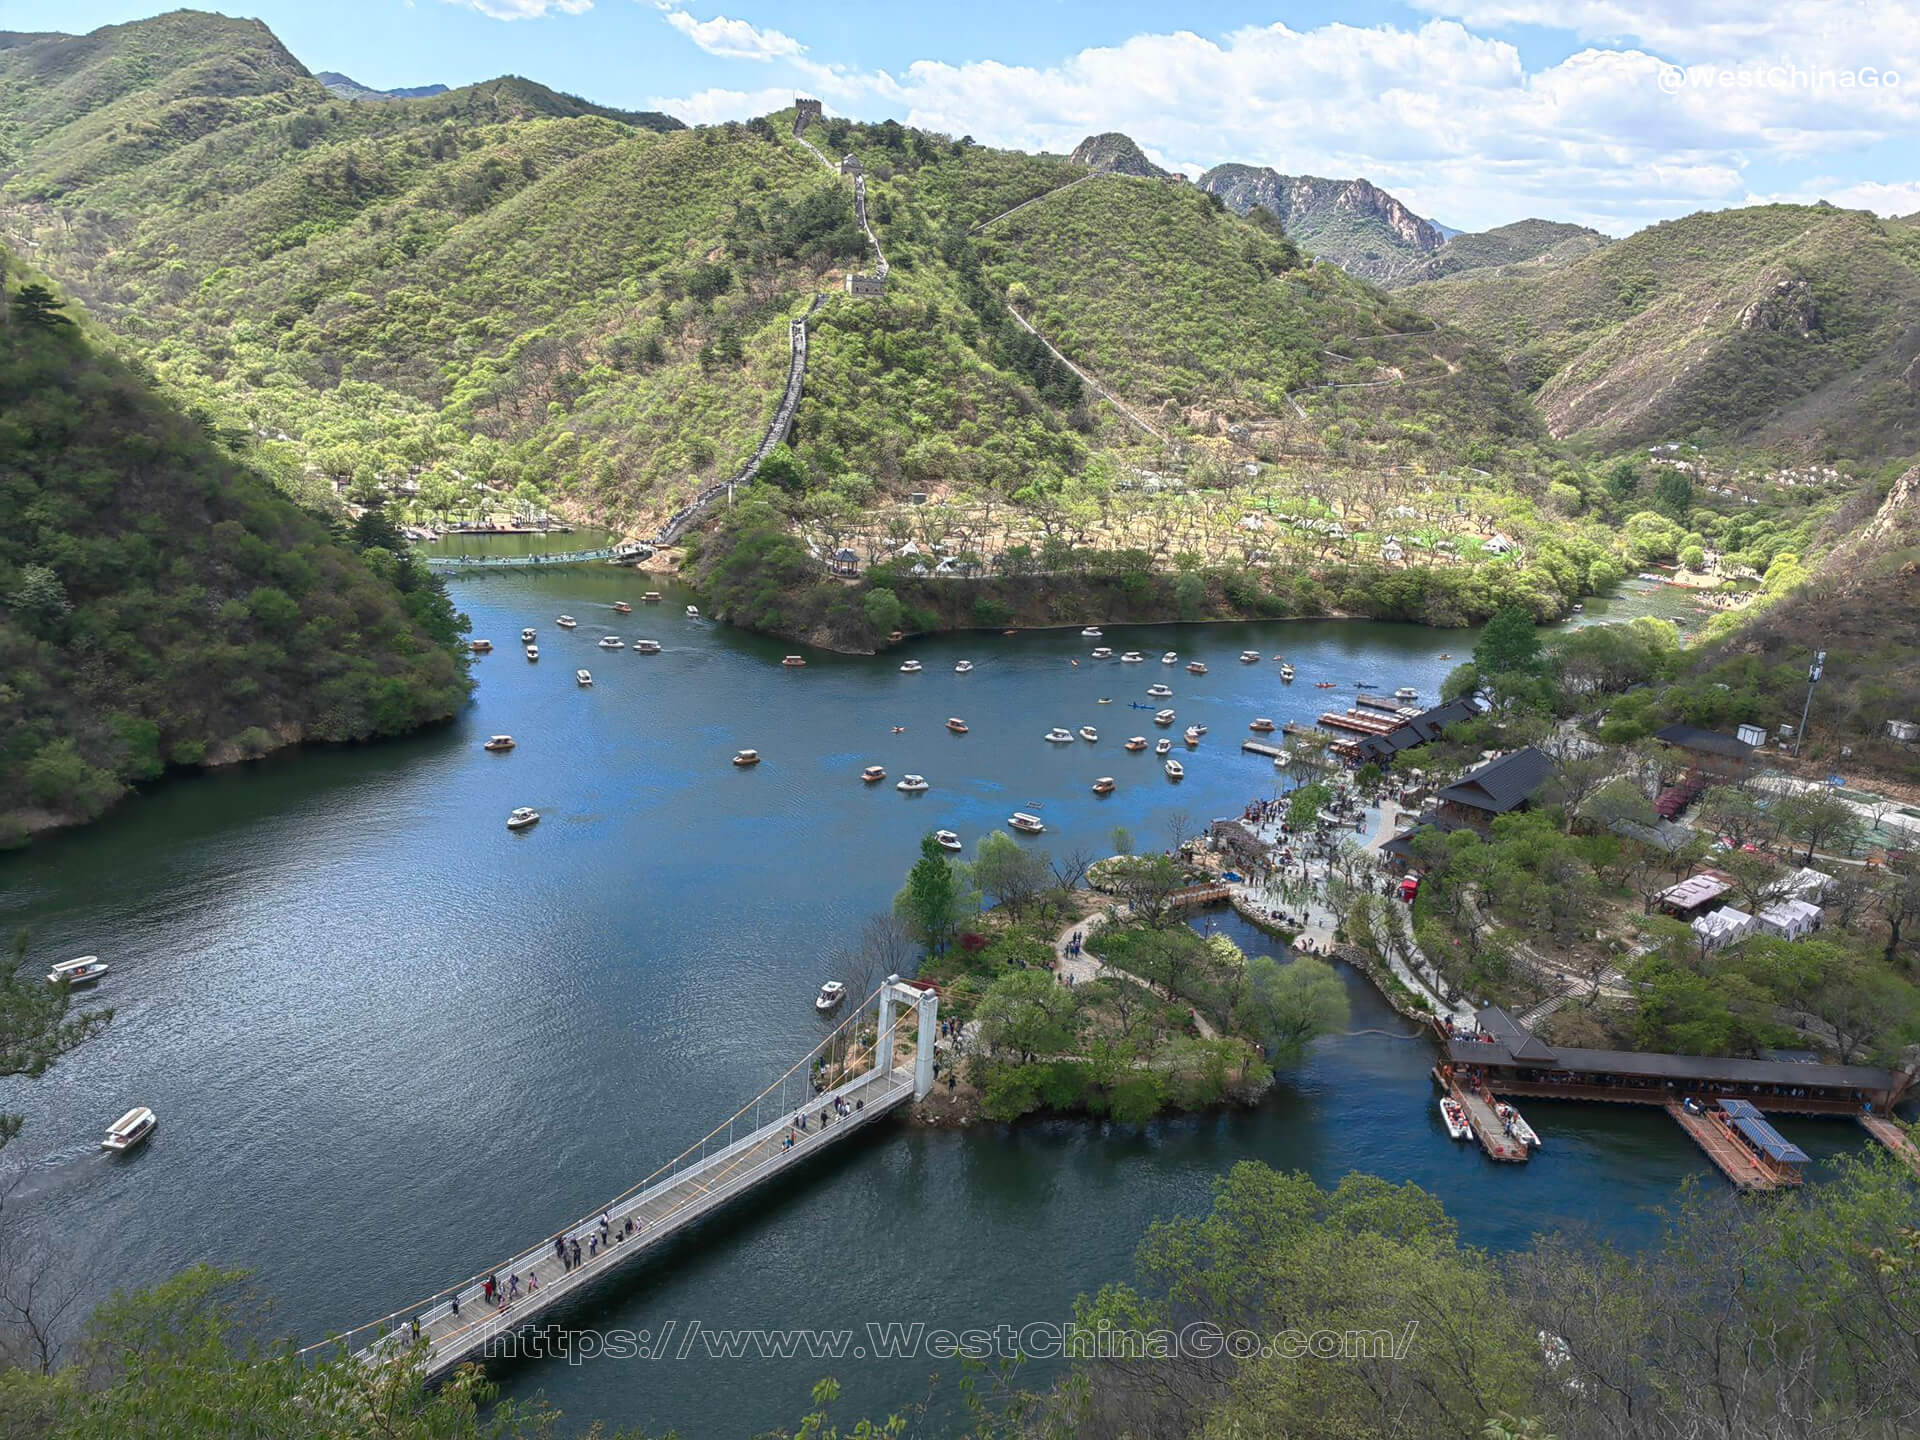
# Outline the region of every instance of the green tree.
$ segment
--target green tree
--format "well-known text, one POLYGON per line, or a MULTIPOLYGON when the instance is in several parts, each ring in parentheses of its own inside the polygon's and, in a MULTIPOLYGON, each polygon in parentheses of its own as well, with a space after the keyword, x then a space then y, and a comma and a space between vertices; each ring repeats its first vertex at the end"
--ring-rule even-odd
POLYGON ((20 287, 12 296, 11 312, 16 321, 25 326, 46 330, 72 326, 74 322, 60 310, 64 302, 47 287, 37 283, 30 283, 20 287))
POLYGON ((876 587, 867 591, 862 600, 862 612, 867 625, 874 635, 885 638, 901 628, 904 611, 897 594, 890 588, 876 587))
POLYGON ((1325 781, 1318 781, 1293 789, 1288 796, 1287 817, 1289 825, 1297 830, 1312 826, 1320 812, 1333 798, 1333 787, 1325 781))
POLYGON ((1041 1057, 1056 1056, 1073 1050, 1080 1020, 1076 991, 1060 984, 1049 971, 1022 970, 1010 973, 993 982, 982 996, 976 1011, 980 1040, 990 1051, 1010 1053, 1024 1066, 1041 1057))
POLYGON ((1507 605, 1495 612, 1487 622, 1473 651, 1473 665, 1481 677, 1488 677, 1511 673, 1527 673, 1537 669, 1541 648, 1533 616, 1525 609, 1516 605, 1507 605))
POLYGON ((895 900, 895 911, 908 925, 917 939, 929 949, 937 952, 944 947, 956 923, 959 906, 959 889, 951 863, 935 838, 930 834, 922 838, 919 858, 910 870, 906 885, 895 900))
POLYGON ((1248 996, 1243 1009, 1243 1024, 1261 1039, 1268 1059, 1276 1063, 1296 1064, 1314 1039, 1344 1031, 1350 1023, 1350 1006, 1345 986, 1329 964, 1312 956, 1300 956, 1283 965, 1268 956, 1256 956, 1247 960, 1248 996))
POLYGON ((974 887, 996 904, 1004 906, 1016 918, 1049 887, 1052 877, 1049 858, 1045 851, 1030 849, 1002 831, 989 831, 977 842, 974 859, 969 870, 974 887))
POLYGON ((1673 468, 1664 468, 1655 483, 1653 505, 1657 511, 1678 524, 1684 524, 1693 503, 1693 484, 1689 476, 1673 468))

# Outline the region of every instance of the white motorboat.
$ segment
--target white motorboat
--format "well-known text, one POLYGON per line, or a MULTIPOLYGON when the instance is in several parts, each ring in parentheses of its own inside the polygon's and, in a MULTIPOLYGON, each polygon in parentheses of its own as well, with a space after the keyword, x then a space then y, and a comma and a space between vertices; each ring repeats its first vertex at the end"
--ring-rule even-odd
POLYGON ((1531 1149, 1539 1147, 1542 1143, 1538 1134, 1513 1106, 1505 1102, 1497 1102, 1495 1109, 1508 1134, 1531 1149))
POLYGON ((1113 652, 1110 647, 1100 646, 1093 649, 1091 653, 1091 658, 1098 660, 1103 660, 1112 658, 1113 652))
POLYGON ((538 823, 541 817, 540 812, 530 807, 519 807, 512 811, 506 822, 507 828, 516 831, 528 828, 538 823))
POLYGON ((1072 732, 1062 727, 1054 727, 1047 732, 1044 738, 1049 742, 1058 743, 1071 743, 1075 737, 1072 732))
POLYGON ((696 605, 689 604, 685 608, 685 614, 687 618, 699 618, 700 612, 696 605))
POLYGON ((1016 812, 1008 818, 1007 823, 1012 829, 1029 834, 1039 834, 1044 832, 1045 826, 1040 818, 1026 812, 1016 812))
POLYGON ((1188 662, 1186 668, 1190 673, 1198 675, 1207 673, 1207 666, 1201 661, 1195 660, 1188 662))
POLYGON ((1102 638, 1103 632, 1097 627, 1093 626, 1089 626, 1082 629, 1081 635, 1086 638, 1102 638))
POLYGON ((808 663, 802 655, 785 655, 781 663, 784 668, 804 668, 808 663))
POLYGON ((1170 686, 1163 683, 1155 683, 1147 688, 1146 693, 1149 698, 1171 698, 1174 693, 1170 686))
POLYGON ((822 984, 814 1002, 816 1010, 823 1014, 836 1010, 846 1000, 846 988, 843 982, 836 980, 831 980, 822 984))
POLYGON ((530 626, 522 629, 521 636, 521 640, 524 645, 532 644, 536 639, 536 630, 530 626))
POLYGON ((1097 795, 1106 795, 1112 793, 1116 787, 1116 783, 1112 777, 1099 777, 1093 784, 1091 788, 1093 793, 1097 795))
POLYGON ((576 683, 582 687, 591 687, 594 679, 589 671, 583 668, 576 670, 576 683))
POLYGON ((652 591, 648 591, 643 594, 643 603, 654 604, 661 603, 663 597, 660 592, 652 591))
POLYGON ((910 659, 903 662, 899 667, 900 673, 907 674, 921 673, 923 666, 919 660, 910 659))
POLYGON ((1171 740, 1163 737, 1154 744, 1154 753, 1158 756, 1164 757, 1170 753, 1172 745, 1171 740))
POLYGON ((957 662, 955 666, 955 673, 960 673, 962 674, 971 672, 974 668, 973 662, 964 659, 957 662))
POLYGON ((139 1106, 128 1111, 111 1125, 101 1143, 101 1149, 113 1153, 126 1153, 148 1139, 157 1124, 157 1116, 149 1107, 139 1106))
POLYGON ((1120 657, 1121 663, 1133 664, 1142 663, 1144 658, 1141 652, 1129 650, 1123 653, 1120 657))
POLYGON ((736 767, 747 768, 760 764, 761 757, 755 749, 742 749, 733 757, 732 762, 736 767))
POLYGON ((1250 649, 1241 651, 1239 658, 1242 664, 1256 664, 1262 659, 1260 652, 1250 649))
POLYGON ((600 648, 608 650, 618 650, 624 648, 624 642, 619 636, 610 634, 601 638, 598 643, 600 648))
POLYGON ((1139 752, 1148 749, 1148 740, 1143 736, 1135 736, 1128 739, 1125 743, 1123 748, 1130 752, 1139 752))
POLYGON ((1168 779, 1172 781, 1178 781, 1184 778, 1184 766, 1176 759, 1168 758, 1165 762, 1163 768, 1168 779))
POLYGON ((539 651, 536 645, 529 644, 525 648, 525 657, 531 662, 537 662, 539 658, 539 651))
POLYGON ((1277 727, 1274 721, 1267 717, 1256 717, 1249 725, 1249 729, 1256 733, 1273 733, 1277 727))
POLYGON ((1178 662, 1178 655, 1176 651, 1170 650, 1162 654, 1161 663, 1170 665, 1178 662))
POLYGON ((569 615, 562 615, 557 618, 556 622, 560 627, 570 629, 576 627, 578 622, 575 618, 569 615))
POLYGON ((931 787, 924 777, 916 774, 906 774, 896 785, 897 790, 908 793, 922 793, 931 787))
POLYGON ((958 717, 949 717, 946 722, 946 728, 951 732, 957 734, 968 734, 969 728, 965 721, 958 717))
POLYGON ((644 654, 658 654, 662 652, 662 647, 659 641, 643 639, 636 642, 633 646, 634 651, 644 654))
POLYGON ((1176 718, 1176 712, 1171 709, 1164 709, 1159 711, 1154 715, 1153 720, 1155 725, 1164 727, 1172 725, 1176 718))
POLYGON ((1282 663, 1280 675, 1284 683, 1291 683, 1296 677, 1297 672, 1291 663, 1282 663))
POLYGON ((1467 1141, 1473 1138, 1472 1128, 1464 1108, 1453 1096, 1444 1096, 1437 1102, 1450 1137, 1456 1141, 1467 1141))
POLYGON ((48 981, 55 984, 64 983, 71 988, 94 984, 107 973, 109 967, 96 956, 86 956, 54 964, 48 975, 48 981))
POLYGON ((1080 727, 1078 732, 1081 739, 1090 743, 1097 743, 1099 736, 1095 727, 1088 725, 1080 727))
POLYGON ((939 829, 934 832, 934 839, 941 848, 951 851, 957 852, 963 849, 963 844, 957 833, 946 829, 939 829))
POLYGON ((499 734, 493 736, 483 744, 483 750, 491 752, 500 753, 512 750, 517 743, 511 735, 505 734, 499 734))
POLYGON ((1395 698, 1405 702, 1411 702, 1417 700, 1419 692, 1414 686, 1401 686, 1395 692, 1395 698))
POLYGON ((1190 747, 1198 746, 1203 733, 1202 727, 1189 725, 1184 732, 1185 743, 1190 747))
POLYGON ((1276 769, 1284 769, 1292 763, 1293 757, 1290 751, 1282 750, 1274 758, 1274 765, 1276 769))

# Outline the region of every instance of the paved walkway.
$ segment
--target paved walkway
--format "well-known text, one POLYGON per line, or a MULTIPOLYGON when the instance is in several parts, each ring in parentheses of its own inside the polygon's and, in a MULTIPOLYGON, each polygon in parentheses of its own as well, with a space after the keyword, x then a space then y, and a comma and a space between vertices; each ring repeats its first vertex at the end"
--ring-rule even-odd
MULTIPOLYGON (((1107 922, 1110 911, 1103 909, 1066 926, 1055 941, 1056 971, 1063 979, 1070 977, 1073 984, 1084 984, 1098 979, 1104 974, 1131 981, 1156 994, 1156 988, 1146 980, 1123 970, 1107 965, 1083 949, 1078 954, 1070 953, 1070 946, 1076 931, 1084 935, 1107 922)), ((1196 1029, 1203 1038, 1217 1038, 1217 1032, 1208 1019, 1196 1009, 1189 1010, 1196 1029)), ((1121 905, 1122 918, 1127 907, 1121 905)))

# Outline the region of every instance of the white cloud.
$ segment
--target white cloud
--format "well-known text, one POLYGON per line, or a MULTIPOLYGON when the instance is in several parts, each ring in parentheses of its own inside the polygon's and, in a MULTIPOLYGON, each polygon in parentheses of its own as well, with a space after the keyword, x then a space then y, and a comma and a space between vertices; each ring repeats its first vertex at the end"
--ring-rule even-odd
POLYGON ((1891 183, 1872 181, 1851 183, 1826 178, 1812 180, 1788 192, 1746 196, 1746 203, 1756 204, 1779 203, 1806 204, 1821 199, 1841 208, 1867 210, 1885 217, 1898 217, 1920 213, 1920 182, 1910 181, 1891 183))
POLYGON ((722 15, 702 22, 683 10, 662 5, 663 19, 702 50, 719 57, 765 62, 796 57, 804 53, 806 47, 792 37, 776 29, 762 29, 746 21, 731 19, 722 15))
MULTIPOLYGON (((1685 211, 1743 203, 1751 165, 1829 157, 1920 130, 1920 59, 1907 69, 1913 84, 1866 90, 1700 80, 1668 94, 1669 56, 1640 48, 1593 45, 1550 65, 1529 67, 1514 44, 1451 19, 1433 19, 1411 30, 1393 25, 1250 26, 1216 38, 1185 32, 1140 35, 1041 66, 920 60, 896 74, 792 61, 844 113, 896 117, 920 127, 1018 148, 1066 151, 1088 132, 1125 130, 1166 166, 1192 173, 1227 160, 1270 165, 1285 173, 1368 178, 1420 211, 1455 225, 1482 227, 1533 215, 1580 221, 1618 234, 1685 211)), ((687 119, 739 118, 768 109, 767 92, 708 92, 652 102, 687 119)), ((1621 0, 1571 0, 1566 23, 1655 29, 1662 12, 1621 0)), ((1745 34, 1761 11, 1747 0, 1677 0, 1722 41, 1745 34)), ((1893 69, 1886 35, 1854 34, 1829 24, 1819 56, 1893 69)), ((1424 0, 1442 8, 1470 10, 1473 24, 1516 23, 1548 13, 1547 0, 1424 0)), ((1788 34, 1810 34, 1816 12, 1805 0, 1777 0, 1794 18, 1788 34)), ((1679 62, 1722 64, 1691 45, 1670 52, 1679 62)))
POLYGON ((591 9, 593 0, 444 0, 471 9, 491 18, 506 21, 544 17, 551 12, 573 15, 581 14, 591 9))

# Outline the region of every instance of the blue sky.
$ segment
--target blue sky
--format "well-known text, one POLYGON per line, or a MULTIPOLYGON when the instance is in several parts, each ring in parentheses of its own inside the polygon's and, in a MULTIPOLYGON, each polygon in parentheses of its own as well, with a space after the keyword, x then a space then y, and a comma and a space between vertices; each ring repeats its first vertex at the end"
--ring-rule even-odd
MULTIPOLYGON (((1346 5, 1047 0, 908 7, 853 0, 817 5, 744 0, 259 0, 233 11, 263 19, 312 70, 339 69, 374 87, 478 81, 511 71, 610 105, 666 109, 692 122, 747 117, 811 92, 832 111, 868 120, 889 117, 998 145, 1065 150, 1090 131, 1123 129, 1163 164, 1193 173, 1226 159, 1342 178, 1362 174, 1426 215, 1470 229, 1541 214, 1621 233, 1688 211, 1778 199, 1826 199, 1897 215, 1920 210, 1920 6, 1908 0, 1422 0, 1346 5)), ((119 0, 0 0, 0 29, 79 31, 152 14, 156 6, 119 0)))

